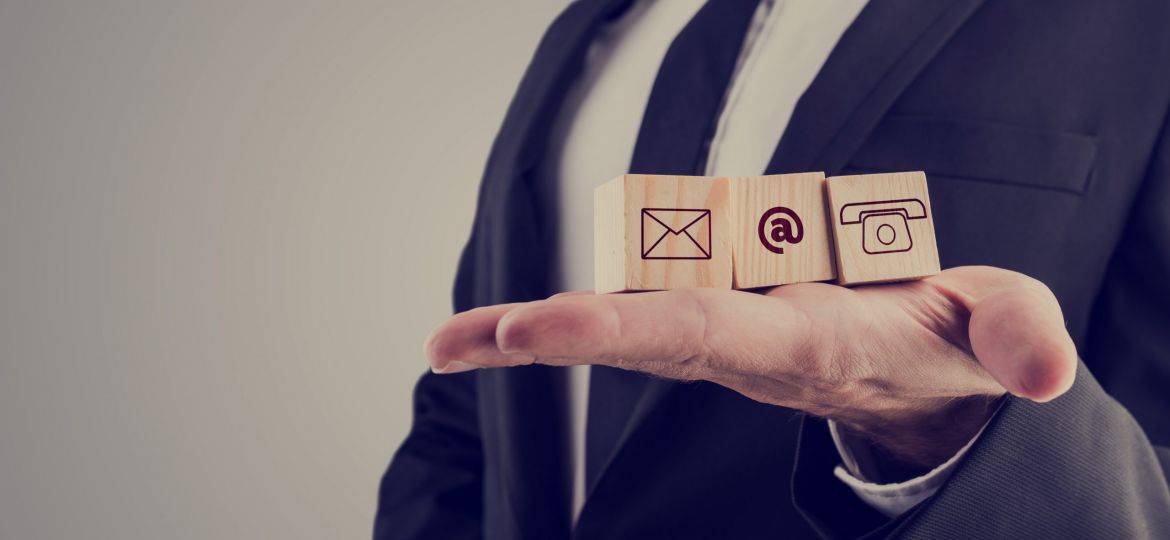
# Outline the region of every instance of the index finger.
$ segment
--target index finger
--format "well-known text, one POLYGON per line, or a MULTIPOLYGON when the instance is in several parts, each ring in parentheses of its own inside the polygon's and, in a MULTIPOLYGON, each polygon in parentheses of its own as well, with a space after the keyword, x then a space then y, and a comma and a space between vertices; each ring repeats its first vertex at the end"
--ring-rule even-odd
POLYGON ((683 289, 633 294, 571 296, 517 306, 502 317, 496 329, 496 343, 501 352, 535 357, 537 362, 555 365, 597 364, 641 371, 672 378, 687 379, 707 378, 714 364, 743 352, 742 335, 764 336, 760 341, 771 342, 777 351, 785 349, 779 345, 798 333, 796 323, 802 318, 785 302, 746 292, 698 289, 683 289))

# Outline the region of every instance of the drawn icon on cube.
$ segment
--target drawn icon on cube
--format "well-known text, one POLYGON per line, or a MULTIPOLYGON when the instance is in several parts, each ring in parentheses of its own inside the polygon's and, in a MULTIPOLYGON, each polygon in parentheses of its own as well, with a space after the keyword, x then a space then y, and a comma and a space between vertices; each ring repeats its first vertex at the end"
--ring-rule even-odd
POLYGON ((711 209, 642 208, 642 230, 641 259, 690 260, 708 260, 712 258, 711 239, 711 209))
POLYGON ((926 219, 926 207, 920 199, 901 199, 894 200, 846 204, 840 210, 840 221, 842 225, 851 225, 860 224, 862 228, 862 247, 864 252, 871 255, 905 252, 913 249, 913 240, 910 233, 908 220, 926 219))
POLYGON ((786 207, 779 206, 770 209, 761 216, 757 229, 759 239, 765 248, 776 254, 784 254, 783 243, 796 244, 800 243, 803 238, 803 223, 796 212, 786 207))

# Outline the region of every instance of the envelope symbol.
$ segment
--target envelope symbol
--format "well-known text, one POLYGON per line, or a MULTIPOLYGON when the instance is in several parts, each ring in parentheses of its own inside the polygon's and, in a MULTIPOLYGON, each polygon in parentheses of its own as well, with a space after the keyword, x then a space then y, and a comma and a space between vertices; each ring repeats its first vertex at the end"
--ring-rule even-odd
POLYGON ((642 259, 658 259, 707 260, 711 259, 711 209, 642 208, 642 259))

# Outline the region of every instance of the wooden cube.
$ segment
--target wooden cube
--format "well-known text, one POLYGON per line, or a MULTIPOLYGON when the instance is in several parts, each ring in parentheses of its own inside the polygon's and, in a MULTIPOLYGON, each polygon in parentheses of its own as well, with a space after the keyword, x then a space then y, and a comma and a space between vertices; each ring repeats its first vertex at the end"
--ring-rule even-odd
POLYGON ((834 280, 836 276, 831 235, 827 216, 825 190, 825 175, 820 172, 743 177, 731 179, 733 234, 732 239, 733 261, 733 287, 739 289, 779 285, 801 282, 834 280))
POLYGON ((595 289, 597 293, 669 289, 691 287, 730 288, 732 279, 731 220, 729 201, 729 180, 725 178, 626 174, 599 186, 594 192, 595 240, 595 289))
POLYGON ((926 178, 924 172, 901 172, 895 173, 833 177, 826 180, 838 272, 838 284, 851 285, 909 280, 937 274, 940 268, 926 178))

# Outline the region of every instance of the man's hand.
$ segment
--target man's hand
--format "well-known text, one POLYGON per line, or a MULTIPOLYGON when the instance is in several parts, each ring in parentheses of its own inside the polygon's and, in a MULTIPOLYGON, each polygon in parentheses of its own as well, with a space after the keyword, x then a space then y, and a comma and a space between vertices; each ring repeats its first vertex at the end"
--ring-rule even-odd
POLYGON ((1019 273, 990 267, 961 267, 919 281, 852 288, 816 283, 780 286, 759 294, 740 291, 693 289, 617 295, 567 294, 541 301, 485 307, 458 314, 436 328, 425 345, 432 368, 439 373, 539 363, 553 365, 599 364, 682 380, 707 380, 731 388, 750 398, 836 420, 852 436, 864 436, 908 470, 926 470, 948 459, 983 425, 1003 391, 1036 401, 1048 401, 1070 388, 1076 368, 1076 352, 1055 297, 1042 283, 1019 273))

